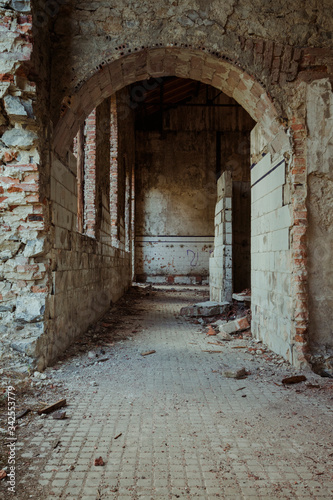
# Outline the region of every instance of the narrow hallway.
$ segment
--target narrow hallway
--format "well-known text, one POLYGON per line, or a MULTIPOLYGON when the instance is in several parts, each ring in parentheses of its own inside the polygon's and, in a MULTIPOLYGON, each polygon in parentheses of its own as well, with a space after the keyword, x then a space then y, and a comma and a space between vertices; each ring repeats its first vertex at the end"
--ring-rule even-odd
POLYGON ((139 290, 133 290, 86 336, 74 345, 56 366, 45 371, 47 379, 40 382, 40 386, 60 385, 63 396, 67 398, 67 419, 54 420, 51 413, 44 418, 33 416, 27 426, 18 429, 18 449, 27 463, 17 489, 19 498, 50 499, 169 499, 173 498, 276 499, 329 499, 333 495, 332 455, 332 381, 306 373, 308 382, 292 386, 281 386, 282 377, 299 373, 287 363, 270 361, 255 353, 253 340, 236 338, 219 346, 219 337, 206 336, 206 327, 179 316, 180 307, 205 299, 204 293, 193 288, 189 291, 153 289, 148 295, 139 290), (226 377, 224 372, 242 367, 251 373, 241 380, 226 377), (101 456, 104 466, 95 466, 94 461, 101 456), (144 357, 140 354, 151 350, 157 351, 144 357), (311 389, 310 382, 320 387, 311 389))

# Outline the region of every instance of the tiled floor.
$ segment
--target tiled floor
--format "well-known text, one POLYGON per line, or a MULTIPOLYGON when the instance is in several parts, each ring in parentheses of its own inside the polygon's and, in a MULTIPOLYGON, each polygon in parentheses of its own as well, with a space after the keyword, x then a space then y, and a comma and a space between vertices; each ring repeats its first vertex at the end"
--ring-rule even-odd
POLYGON ((279 385, 283 374, 295 372, 285 366, 276 367, 236 346, 246 345, 245 341, 234 340, 220 347, 211 343, 217 338, 205 336, 203 328, 178 317, 179 310, 186 302, 198 300, 192 291, 186 293, 157 291, 133 304, 133 314, 124 318, 118 328, 121 333, 128 332, 128 337, 107 348, 108 361, 86 366, 77 357, 66 361, 61 372, 52 372, 55 380, 63 380, 67 386, 68 416, 66 420, 41 419, 39 432, 24 445, 28 455, 38 449, 40 454, 38 464, 32 461, 25 484, 34 479, 45 489, 34 497, 44 499, 65 498, 74 500, 125 499, 217 498, 230 499, 329 499, 333 497, 332 399, 322 390, 322 395, 310 389, 285 388, 279 385), (243 366, 252 372, 244 381, 227 378, 223 375, 224 370, 243 366), (104 466, 94 466, 94 459, 101 456, 105 462, 104 466), (154 354, 143 357, 140 352, 156 350, 154 354), (208 349, 224 352, 209 353, 208 349))

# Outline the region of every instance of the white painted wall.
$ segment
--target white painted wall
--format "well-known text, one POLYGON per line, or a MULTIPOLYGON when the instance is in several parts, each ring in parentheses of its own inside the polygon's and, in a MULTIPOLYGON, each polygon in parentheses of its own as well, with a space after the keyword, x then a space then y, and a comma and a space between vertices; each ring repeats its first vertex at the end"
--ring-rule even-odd
POLYGON ((169 283, 172 276, 171 282, 182 284, 189 284, 196 283, 198 275, 203 277, 203 282, 208 283, 209 265, 209 259, 210 253, 213 249, 214 238, 209 236, 136 236, 136 272, 138 276, 145 276, 147 282, 162 283, 169 283))

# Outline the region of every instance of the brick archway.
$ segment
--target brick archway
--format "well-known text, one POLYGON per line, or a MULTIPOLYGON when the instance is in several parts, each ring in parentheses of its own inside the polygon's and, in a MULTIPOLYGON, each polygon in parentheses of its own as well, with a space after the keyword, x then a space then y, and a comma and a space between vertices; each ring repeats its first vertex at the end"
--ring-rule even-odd
MULTIPOLYGON (((73 140, 88 115, 108 97, 130 84, 151 78, 173 76, 192 79, 213 86, 236 100, 260 126, 262 142, 269 145, 269 150, 275 158, 273 168, 268 173, 276 168, 276 157, 287 152, 286 176, 290 181, 292 198, 287 202, 290 208, 289 249, 291 253, 288 257, 290 279, 289 283, 290 291, 289 297, 290 303, 285 307, 290 321, 287 326, 282 325, 281 330, 284 341, 289 344, 287 358, 296 365, 304 364, 307 353, 307 327, 308 319, 307 296, 304 290, 307 277, 306 264, 306 252, 303 248, 307 222, 305 208, 306 190, 293 182, 298 173, 303 176, 305 171, 304 158, 297 158, 301 165, 295 164, 290 137, 278 114, 276 107, 261 83, 230 61, 198 50, 174 47, 145 49, 121 57, 101 67, 91 76, 62 101, 61 115, 54 129, 53 142, 53 151, 61 158, 65 158, 73 140)), ((297 141, 299 133, 303 134, 303 126, 292 120, 291 129, 297 141)), ((267 324, 267 318, 264 313, 262 320, 267 324)), ((280 262, 278 266, 282 269, 284 264, 280 262)))
POLYGON ((54 149, 61 157, 65 154, 78 130, 80 125, 96 106, 100 104, 104 99, 126 86, 139 81, 154 77, 174 76, 193 79, 212 86, 222 91, 229 96, 234 98, 250 115, 254 120, 261 123, 264 136, 267 142, 271 142, 280 132, 285 133, 278 120, 278 115, 274 105, 262 85, 241 69, 228 61, 201 51, 174 47, 175 48, 158 48, 146 49, 121 57, 102 67, 77 90, 71 95, 63 99, 61 116, 54 130, 54 149))

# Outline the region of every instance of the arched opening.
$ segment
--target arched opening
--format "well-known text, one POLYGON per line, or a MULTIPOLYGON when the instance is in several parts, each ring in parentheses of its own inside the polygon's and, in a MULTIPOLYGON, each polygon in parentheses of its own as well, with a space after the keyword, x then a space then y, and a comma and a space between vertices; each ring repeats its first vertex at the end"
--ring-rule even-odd
MULTIPOLYGON (((214 170, 215 180, 220 179, 215 207, 215 234, 202 235, 214 237, 214 261, 210 271, 211 297, 217 300, 230 300, 234 289, 231 283, 241 282, 242 272, 232 271, 232 256, 237 255, 235 230, 233 246, 230 230, 232 195, 236 188, 230 181, 233 169, 234 182, 247 183, 252 193, 252 232, 242 239, 238 251, 242 253, 242 242, 249 252, 249 239, 252 239, 251 272, 253 333, 267 343, 277 352, 293 362, 295 351, 295 327, 292 312, 295 291, 291 280, 292 268, 292 252, 290 234, 292 214, 289 180, 290 140, 279 121, 275 107, 261 85, 244 72, 230 63, 199 51, 169 48, 148 50, 125 56, 112 62, 90 78, 64 102, 62 113, 54 131, 54 156, 57 171, 63 165, 71 163, 71 143, 85 120, 96 110, 96 131, 96 189, 95 202, 99 235, 92 241, 85 235, 76 238, 78 254, 87 254, 86 259, 94 265, 78 272, 81 277, 81 290, 74 289, 75 300, 81 305, 84 301, 86 313, 72 326, 72 337, 104 312, 109 303, 117 299, 130 284, 132 275, 130 250, 133 246, 134 210, 132 182, 135 158, 145 142, 139 139, 139 148, 133 151, 134 133, 140 138, 155 130, 143 130, 150 111, 149 128, 158 130, 161 141, 167 120, 179 119, 179 108, 165 111, 164 106, 177 103, 165 103, 161 98, 165 84, 176 100, 187 92, 182 86, 199 89, 197 101, 192 99, 193 109, 216 100, 222 106, 239 107, 248 116, 247 143, 250 129, 257 122, 251 133, 251 170, 249 151, 247 159, 249 168, 248 175, 236 181, 237 160, 221 167, 221 158, 232 141, 223 136, 215 116, 214 170), (110 166, 117 157, 117 229, 119 246, 112 244, 112 215, 110 211, 110 166), (110 115, 110 96, 117 96, 117 127, 113 127, 110 115), (141 130, 134 122, 141 115, 141 130), (147 95, 150 99, 151 110, 147 111, 147 95), (111 137, 117 128, 118 140, 111 137), (109 124, 105 128, 103 120, 109 124)), ((174 242, 164 240, 159 252, 172 258, 174 242)), ((141 244, 141 253, 146 263, 150 260, 148 245, 141 244)), ((68 233, 77 229, 67 227, 65 237, 61 228, 60 246, 68 233)), ((140 197, 157 187, 150 185, 145 193, 141 182, 140 197)), ((244 186, 238 184, 238 198, 242 201, 244 186)), ((162 241, 140 241, 151 246, 159 246, 162 241)), ((162 275, 172 283, 177 272, 162 275)), ((204 274, 192 273, 193 279, 203 280, 204 274)), ((166 229, 167 234, 150 236, 185 236, 180 234, 173 235, 166 229)), ((185 197, 179 191, 178 198, 180 206, 185 197)), ((135 257, 135 274, 140 265, 135 257)), ((62 315, 67 322, 72 312, 62 315)), ((194 252, 194 259, 198 259, 197 250, 185 249, 194 252)), ((159 152, 163 151, 164 142, 159 145, 159 152)), ((155 210, 153 205, 150 211, 151 219, 155 210)), ((242 229, 242 222, 238 222, 238 229, 242 229)), ((205 120, 202 110, 200 120, 205 120)), ((237 206, 242 216, 242 206, 237 206)), ((237 145, 242 147, 238 136, 237 145)), ((142 230, 141 238, 147 236, 142 230)))

